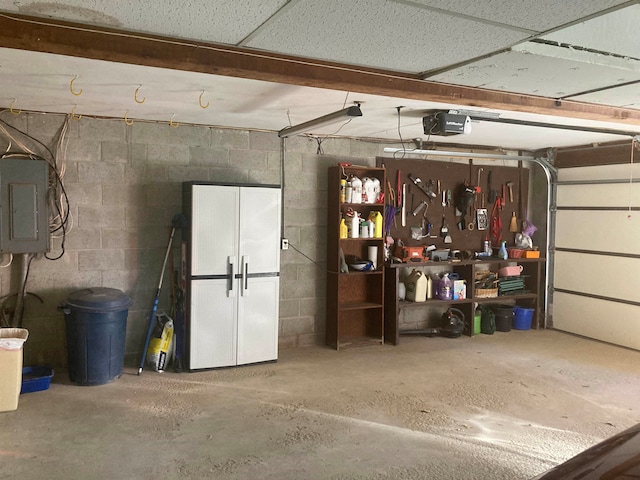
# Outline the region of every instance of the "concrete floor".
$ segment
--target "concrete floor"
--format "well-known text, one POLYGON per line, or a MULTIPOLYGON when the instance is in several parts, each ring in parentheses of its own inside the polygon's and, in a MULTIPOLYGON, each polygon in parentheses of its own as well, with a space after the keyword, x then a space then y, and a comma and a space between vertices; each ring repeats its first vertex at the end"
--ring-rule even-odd
POLYGON ((527 479, 593 444, 640 421, 640 353, 554 331, 516 331, 452 339, 403 336, 400 346, 367 347, 340 351, 317 347, 282 351, 278 363, 195 373, 157 373, 147 369, 138 377, 133 367, 112 384, 84 388, 70 383, 63 372, 57 373, 49 390, 22 395, 16 412, 0 413, 0 479, 207 479, 527 479))

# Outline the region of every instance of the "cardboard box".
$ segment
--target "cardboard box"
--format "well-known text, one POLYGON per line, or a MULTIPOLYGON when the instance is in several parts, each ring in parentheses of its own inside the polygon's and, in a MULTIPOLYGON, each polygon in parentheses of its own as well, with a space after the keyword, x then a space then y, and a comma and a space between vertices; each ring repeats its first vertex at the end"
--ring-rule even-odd
POLYGON ((27 329, 13 328, 0 328, 0 412, 17 410, 18 402, 22 384, 23 345, 29 335, 27 329))
POLYGON ((453 283, 453 300, 467 299, 466 298, 466 281, 464 280, 454 280, 453 283))

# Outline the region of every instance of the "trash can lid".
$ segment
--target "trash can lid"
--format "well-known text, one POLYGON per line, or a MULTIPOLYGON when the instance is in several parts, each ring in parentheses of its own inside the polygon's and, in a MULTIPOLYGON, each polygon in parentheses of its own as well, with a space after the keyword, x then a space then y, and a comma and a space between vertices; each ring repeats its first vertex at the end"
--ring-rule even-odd
POLYGON ((108 311, 118 311, 128 309, 132 302, 129 296, 117 289, 102 287, 93 287, 74 292, 68 296, 66 304, 69 306, 88 310, 105 312, 108 311))

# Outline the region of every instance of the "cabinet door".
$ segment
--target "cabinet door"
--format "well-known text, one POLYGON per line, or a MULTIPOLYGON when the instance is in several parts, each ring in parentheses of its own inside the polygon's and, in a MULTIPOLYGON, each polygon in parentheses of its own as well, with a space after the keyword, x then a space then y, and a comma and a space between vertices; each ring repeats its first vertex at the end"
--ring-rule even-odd
POLYGON ((237 364, 243 364, 267 361, 277 359, 278 335, 279 277, 275 276, 251 278, 247 290, 241 289, 238 295, 238 327, 237 364))
POLYGON ((238 256, 238 237, 239 191, 238 187, 211 185, 193 185, 192 233, 192 259, 191 272, 192 276, 205 275, 215 275, 228 274, 228 258, 238 256))
POLYGON ((237 296, 227 296, 228 282, 222 279, 214 280, 196 280, 191 282, 190 324, 189 351, 189 369, 211 368, 236 365, 236 349, 237 327, 236 322, 237 296))
POLYGON ((240 256, 246 256, 250 258, 249 273, 261 273, 278 272, 280 264, 280 188, 242 187, 240 197, 240 256))

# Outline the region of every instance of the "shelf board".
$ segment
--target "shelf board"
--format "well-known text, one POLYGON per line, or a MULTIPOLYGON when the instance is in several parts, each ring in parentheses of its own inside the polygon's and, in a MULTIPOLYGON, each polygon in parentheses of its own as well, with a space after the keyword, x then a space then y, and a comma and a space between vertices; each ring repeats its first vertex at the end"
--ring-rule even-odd
POLYGON ((439 266, 462 266, 508 262, 531 263, 545 262, 546 258, 510 258, 506 260, 496 257, 491 257, 489 258, 466 260, 453 260, 437 261, 417 262, 395 263, 389 264, 388 267, 393 268, 427 267, 432 266, 434 267, 439 266))
POLYGON ((329 272, 327 273, 335 274, 341 276, 356 276, 377 275, 381 275, 383 274, 383 270, 377 270, 365 271, 349 270, 349 273, 337 272, 329 272))
POLYGON ((502 295, 495 297, 478 297, 472 300, 479 302, 493 302, 501 300, 507 300, 530 299, 536 299, 538 295, 534 293, 530 293, 528 294, 502 295))
POLYGON ((341 303, 338 308, 341 310, 355 310, 370 309, 381 308, 384 306, 380 303, 362 302, 356 303, 341 303))
POLYGON ((417 307, 432 306, 443 305, 454 306, 460 304, 465 304, 470 303, 474 300, 466 298, 468 299, 452 300, 429 299, 424 302, 398 301, 399 308, 408 308, 417 307))

